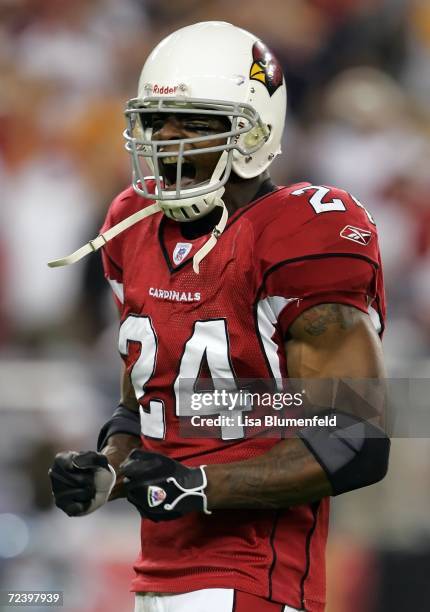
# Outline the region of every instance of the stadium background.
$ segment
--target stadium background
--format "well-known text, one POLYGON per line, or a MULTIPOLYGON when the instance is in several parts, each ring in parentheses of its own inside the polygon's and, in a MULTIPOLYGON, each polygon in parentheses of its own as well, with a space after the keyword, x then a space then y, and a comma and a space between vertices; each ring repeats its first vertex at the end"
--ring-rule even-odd
MULTIPOLYGON (((0 5, 0 491, 0 589, 62 589, 65 594, 65 612, 116 612, 133 608, 128 590, 131 563, 138 551, 138 516, 121 500, 90 517, 72 520, 53 508, 46 471, 56 450, 93 448, 98 428, 117 402, 119 380, 115 314, 95 256, 70 269, 48 270, 45 261, 68 253, 96 234, 109 201, 129 180, 129 162, 122 143, 124 101, 135 95, 138 73, 150 49, 166 34, 186 24, 209 19, 228 20, 257 34, 277 53, 285 70, 289 95, 289 110, 283 156, 274 166, 273 176, 280 185, 299 180, 338 185, 352 191, 375 215, 381 238, 389 306, 385 351, 390 377, 427 377, 430 363, 430 113, 430 2, 424 0, 76 0, 1 0, 0 5)), ((328 556, 329 612, 391 612, 428 610, 430 557, 430 445, 427 438, 394 440, 390 474, 380 485, 335 500, 328 556)))

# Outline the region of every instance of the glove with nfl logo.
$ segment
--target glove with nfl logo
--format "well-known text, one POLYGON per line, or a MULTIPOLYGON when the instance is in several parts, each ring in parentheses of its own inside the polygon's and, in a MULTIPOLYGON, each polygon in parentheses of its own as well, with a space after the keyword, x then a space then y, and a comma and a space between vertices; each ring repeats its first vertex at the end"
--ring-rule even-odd
POLYGON ((140 450, 133 450, 120 468, 120 474, 124 476, 124 482, 127 498, 138 510, 143 518, 148 518, 156 522, 176 519, 190 512, 203 512, 207 514, 211 514, 207 507, 207 500, 205 492, 207 481, 204 466, 193 468, 185 466, 178 462, 161 454, 148 452, 140 450))
POLYGON ((114 469, 109 464, 105 455, 94 451, 82 452, 66 451, 57 454, 53 464, 48 473, 51 480, 51 484, 56 506, 63 510, 69 516, 83 516, 94 511, 107 501, 116 481, 116 475, 114 469))

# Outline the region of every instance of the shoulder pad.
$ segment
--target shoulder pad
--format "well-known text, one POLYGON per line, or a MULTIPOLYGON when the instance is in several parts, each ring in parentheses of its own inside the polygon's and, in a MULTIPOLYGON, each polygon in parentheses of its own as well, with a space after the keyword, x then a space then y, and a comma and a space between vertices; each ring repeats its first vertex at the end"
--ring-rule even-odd
POLYGON ((334 254, 343 254, 361 257, 377 262, 379 258, 376 227, 371 216, 361 203, 349 193, 341 189, 327 186, 318 186, 302 183, 281 191, 269 213, 269 208, 262 209, 268 219, 256 234, 257 239, 256 252, 264 267, 269 267, 285 261, 334 254))

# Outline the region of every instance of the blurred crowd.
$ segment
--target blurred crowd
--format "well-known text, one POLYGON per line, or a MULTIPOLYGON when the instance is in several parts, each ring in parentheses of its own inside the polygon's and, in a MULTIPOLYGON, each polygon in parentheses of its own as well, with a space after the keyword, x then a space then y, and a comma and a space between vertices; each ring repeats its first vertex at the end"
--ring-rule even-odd
MULTIPOLYGON (((54 516, 44 475, 55 450, 71 444, 93 446, 100 417, 111 412, 117 398, 116 317, 102 277, 100 260, 96 255, 69 269, 49 270, 46 261, 69 253, 97 234, 111 199, 130 182, 129 160, 123 146, 123 110, 126 100, 136 95, 138 74, 150 50, 163 36, 185 24, 214 19, 229 21, 260 36, 275 51, 283 66, 288 87, 289 110, 282 157, 273 164, 273 177, 279 185, 305 180, 315 184, 333 184, 352 192, 374 215, 379 229, 389 306, 385 350, 390 377, 428 376, 430 361, 430 171, 430 2, 424 0, 120 0, 0 0, 0 380, 5 391, 0 401, 1 434, 0 473, 5 478, 7 494, 0 503, 0 534, 3 516, 54 516), (13 446, 22 444, 25 436, 29 440, 24 468, 12 470, 13 446), (23 500, 13 484, 16 477, 34 493, 23 500), (25 419, 33 419, 30 433, 22 434, 25 419)), ((429 477, 430 457, 428 447, 421 447, 413 467, 429 477)), ((76 604, 76 609, 92 612, 111 609, 99 600, 91 605, 76 604)), ((426 523, 422 515, 409 521, 410 530, 426 523)), ((389 485, 383 485, 394 504, 398 500, 389 485)), ((8 556, 0 546, 0 582, 4 569, 1 559, 8 556)), ((357 604, 357 611, 368 612, 370 604, 357 604)), ((333 604, 331 612, 345 612, 341 605, 333 604)), ((421 500, 428 512, 430 501, 427 495, 421 500)), ((7 575, 17 577, 8 564, 7 575)), ((399 456, 407 459, 409 447, 399 456)), ((58 549, 52 557, 58 562, 58 549)))
POLYGON ((98 261, 59 271, 47 270, 46 261, 69 251, 96 234, 111 198, 129 182, 129 161, 122 145, 124 102, 135 94, 138 74, 150 49, 167 33, 186 23, 215 18, 231 21, 258 34, 274 49, 284 67, 289 95, 289 115, 282 157, 275 164, 274 176, 279 185, 301 180, 339 186, 351 191, 375 216, 380 230, 389 302, 389 323, 386 337, 387 355, 392 375, 410 373, 410 363, 430 357, 430 208, 429 203, 430 121, 427 100, 430 88, 430 6, 425 0, 272 0, 264 3, 254 0, 231 2, 220 0, 124 0, 120 3, 113 0, 3 0, 0 6, 0 178, 2 186, 0 268, 1 345, 5 351, 18 346, 42 354, 63 340, 93 343, 109 321, 98 261))

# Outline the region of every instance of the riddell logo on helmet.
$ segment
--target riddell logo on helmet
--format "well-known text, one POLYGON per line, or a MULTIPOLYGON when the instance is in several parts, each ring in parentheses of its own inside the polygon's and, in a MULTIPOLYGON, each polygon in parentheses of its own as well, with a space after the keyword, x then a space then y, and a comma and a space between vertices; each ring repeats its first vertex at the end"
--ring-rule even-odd
POLYGON ((161 86, 157 84, 156 83, 153 87, 153 94, 174 94, 177 92, 178 88, 177 86, 173 86, 163 85, 161 86))

